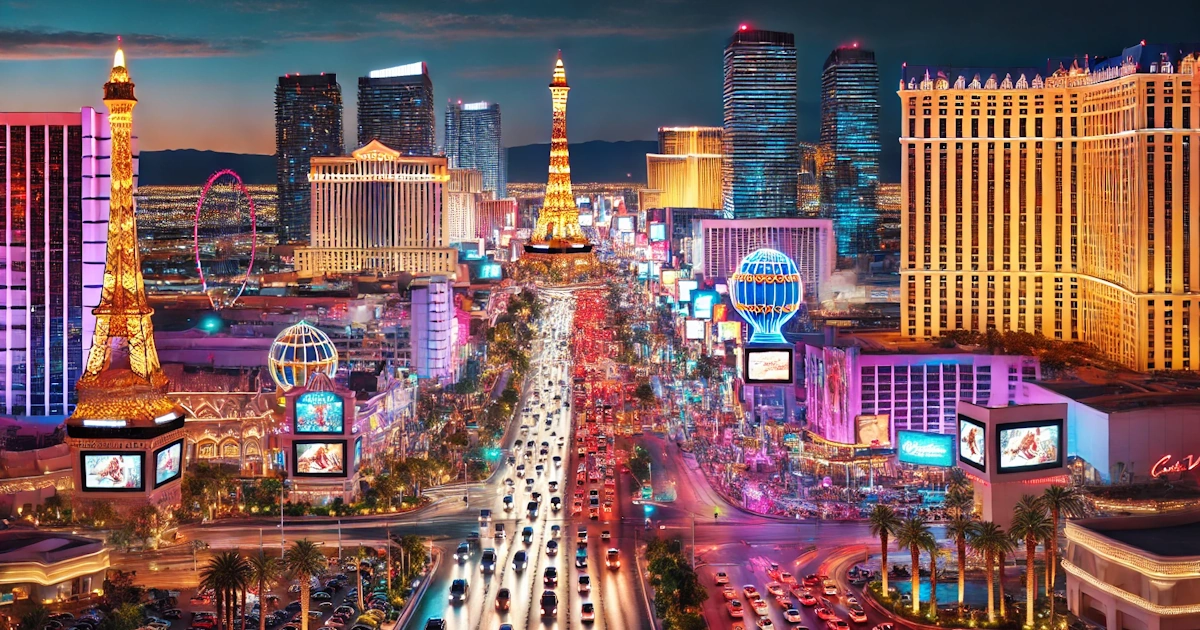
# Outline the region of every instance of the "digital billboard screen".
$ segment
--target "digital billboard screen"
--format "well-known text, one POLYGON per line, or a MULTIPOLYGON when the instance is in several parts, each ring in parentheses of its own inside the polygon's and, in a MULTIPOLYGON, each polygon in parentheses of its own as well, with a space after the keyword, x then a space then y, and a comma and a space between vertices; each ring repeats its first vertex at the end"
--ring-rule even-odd
POLYGON ((362 461, 363 447, 363 441, 361 437, 355 440, 353 467, 356 469, 360 467, 362 461))
POLYGON ((579 213, 579 223, 581 227, 589 227, 594 225, 594 219, 592 213, 579 213))
POLYGON ((720 296, 714 291, 695 291, 691 292, 693 317, 706 320, 712 319, 714 306, 718 301, 720 296))
POLYGON ((635 231, 635 218, 631 216, 617 216, 616 221, 617 231, 621 232, 630 233, 635 231))
POLYGON ((860 414, 856 419, 856 443, 875 447, 883 447, 890 445, 890 416, 886 414, 860 414))
POLYGON ((902 463, 928 466, 951 467, 954 463, 954 456, 953 452, 955 436, 952 435, 901 430, 897 432, 897 458, 902 463))
POLYGON ((735 340, 741 339, 741 322, 733 321, 722 321, 718 323, 718 341, 735 340))
POLYGON ((296 398, 295 409, 295 434, 342 434, 344 430, 344 403, 340 396, 332 392, 314 391, 305 393, 296 398))
POLYGON ((998 462, 997 472, 1002 473, 1033 471, 1060 467, 1064 465, 1063 430, 1063 419, 1031 421, 998 426, 998 438, 997 442, 998 462))
POLYGON ((183 440, 179 440, 154 451, 155 471, 155 489, 180 477, 182 472, 182 456, 183 440))
POLYGON ((959 413, 958 441, 959 445, 959 460, 981 471, 986 472, 986 427, 980 422, 959 413))
POLYGON ((698 288, 698 282, 694 280, 678 280, 676 284, 678 292, 678 302, 691 302, 691 293, 698 288))
POLYGON ((744 352, 745 358, 744 381, 749 384, 791 384, 793 380, 793 350, 789 348, 759 348, 747 347, 744 352))
POLYGON ((139 492, 145 490, 144 469, 144 453, 134 452, 81 451, 81 478, 84 491, 119 492, 139 492))
POLYGON ((651 223, 649 227, 649 240, 653 242, 666 241, 666 225, 662 223, 651 223))
POLYGON ((705 322, 701 320, 690 319, 685 321, 685 340, 702 340, 705 336, 705 322))
POLYGON ((339 441, 313 441, 293 441, 293 457, 295 464, 294 475, 299 476, 329 477, 338 476, 346 476, 345 458, 347 442, 343 440, 339 441))

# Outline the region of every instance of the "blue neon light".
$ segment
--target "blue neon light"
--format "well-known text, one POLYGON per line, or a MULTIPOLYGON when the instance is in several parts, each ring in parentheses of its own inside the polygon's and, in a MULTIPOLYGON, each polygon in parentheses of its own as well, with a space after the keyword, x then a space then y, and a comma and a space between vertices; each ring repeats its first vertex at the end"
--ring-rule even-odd
POLYGON ((899 462, 922 465, 945 467, 950 467, 954 465, 954 455, 955 435, 949 435, 901 430, 897 432, 897 454, 899 462))
POLYGON ((781 343, 785 341, 781 333, 783 325, 797 314, 803 295, 803 289, 796 264, 788 256, 774 249, 763 248, 749 254, 741 262, 730 283, 731 295, 734 307, 751 325, 753 332, 750 343, 781 343))

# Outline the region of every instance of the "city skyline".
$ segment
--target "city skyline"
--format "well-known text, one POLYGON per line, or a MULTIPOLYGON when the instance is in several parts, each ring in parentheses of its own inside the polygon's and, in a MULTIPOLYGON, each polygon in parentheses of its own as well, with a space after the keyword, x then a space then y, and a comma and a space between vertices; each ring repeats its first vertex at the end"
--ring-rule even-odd
MULTIPOLYGON (((80 4, 77 12, 9 0, 1 4, 7 26, 0 30, 0 73, 19 84, 42 83, 49 73, 63 80, 0 98, 0 111, 72 111, 101 103, 86 78, 98 71, 117 34, 123 33, 148 87, 146 98, 153 104, 136 130, 146 150, 185 148, 268 154, 274 150, 270 124, 274 80, 285 73, 337 72, 346 86, 371 70, 420 61, 428 62, 438 99, 506 102, 506 147, 549 141, 543 122, 549 105, 531 96, 555 50, 563 47, 581 81, 576 141, 652 139, 658 126, 720 124, 721 48, 738 25, 797 33, 800 139, 818 137, 821 62, 832 48, 856 41, 878 52, 881 78, 881 125, 885 153, 897 154, 898 146, 886 140, 899 132, 900 111, 891 95, 905 60, 963 65, 1045 65, 1045 54, 1111 54, 1136 41, 1187 41, 1187 25, 1200 15, 1200 7, 1182 6, 1177 20, 1164 21, 1136 13, 1085 28, 1074 28, 1077 11, 1022 2, 999 7, 980 7, 968 18, 945 17, 936 8, 945 2, 925 2, 910 11, 881 3, 847 14, 834 6, 809 8, 802 17, 779 1, 732 7, 703 0, 682 16, 673 2, 631 3, 614 7, 564 7, 538 2, 517 9, 486 2, 465 2, 434 12, 391 8, 369 2, 343 7, 330 20, 329 4, 320 0, 292 3, 284 13, 278 3, 247 1, 228 9, 203 1, 143 12, 127 2, 80 4), (1021 31, 1016 42, 1009 28, 977 29, 979 23, 1010 24, 1021 31), (629 94, 639 94, 638 108, 628 107, 629 94)), ((346 95, 344 127, 356 129, 352 88, 346 95)))

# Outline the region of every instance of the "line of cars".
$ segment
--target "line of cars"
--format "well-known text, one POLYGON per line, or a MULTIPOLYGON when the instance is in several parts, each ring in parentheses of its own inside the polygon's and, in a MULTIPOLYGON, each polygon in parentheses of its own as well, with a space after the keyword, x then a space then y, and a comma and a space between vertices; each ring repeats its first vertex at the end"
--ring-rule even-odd
MULTIPOLYGON (((789 572, 781 570, 777 564, 772 564, 767 572, 771 581, 765 585, 765 591, 783 610, 784 619, 791 625, 791 630, 808 630, 803 624, 803 616, 794 602, 798 602, 800 606, 813 608, 818 619, 824 622, 827 630, 848 630, 850 624, 838 616, 829 597, 837 597, 839 593, 836 583, 827 576, 811 574, 799 580, 789 572)), ((755 585, 748 584, 743 586, 740 592, 729 584, 729 576, 724 572, 717 572, 714 579, 716 585, 721 587, 726 603, 726 609, 730 617, 735 620, 734 630, 745 627, 735 621, 744 618, 747 607, 753 610, 756 616, 755 625, 762 630, 772 630, 774 625, 770 618, 770 605, 755 585), (739 596, 744 596, 747 602, 744 606, 739 596)), ((853 595, 843 597, 851 621, 855 623, 867 623, 868 619, 865 610, 853 595)))

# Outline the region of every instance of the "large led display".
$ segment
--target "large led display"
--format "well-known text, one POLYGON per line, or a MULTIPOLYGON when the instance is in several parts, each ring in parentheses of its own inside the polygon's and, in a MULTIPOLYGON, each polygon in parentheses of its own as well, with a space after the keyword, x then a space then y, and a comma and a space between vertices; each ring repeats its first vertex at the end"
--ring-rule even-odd
POLYGON ((578 215, 580 227, 589 227, 594 225, 594 215, 591 213, 581 213, 578 215))
POLYGON ((998 429, 997 451, 998 455, 998 473, 1006 473, 1039 470, 1062 467, 1064 462, 1063 447, 1063 420, 1053 420, 1033 421, 1002 425, 998 429))
POLYGON ((721 297, 714 291, 691 291, 693 317, 706 320, 713 318, 713 307, 721 297))
POLYGON ((315 391, 305 393, 298 397, 295 404, 295 434, 342 434, 344 430, 344 404, 342 398, 333 392, 315 391))
POLYGON ((793 350, 789 348, 761 348, 747 347, 744 352, 745 358, 744 381, 749 384, 791 384, 793 380, 793 350))
POLYGON ((897 434, 897 456, 899 461, 903 463, 928 466, 949 467, 953 466, 954 460, 953 452, 955 439, 954 435, 899 430, 897 434))
POLYGON ((702 340, 705 336, 705 321, 690 319, 685 321, 685 339, 690 340, 702 340))
POLYGON ((293 457, 295 464, 294 475, 299 476, 329 477, 334 476, 346 476, 345 458, 347 442, 343 440, 339 441, 313 441, 293 441, 293 457))
POLYGON ((153 487, 157 488, 180 477, 182 472, 183 446, 183 441, 179 440, 154 451, 155 471, 155 483, 153 487))
POLYGON ((886 414, 861 414, 856 417, 856 443, 875 447, 884 447, 890 445, 890 416, 886 414))
POLYGON ((631 216, 618 216, 616 219, 617 232, 621 232, 630 233, 635 231, 635 224, 634 222, 635 218, 631 216))
POLYGON ((362 436, 355 440, 353 467, 356 469, 360 467, 362 460, 363 449, 362 436))
POLYGON ((959 460, 986 473, 986 429, 984 424, 959 413, 959 433, 958 437, 959 447, 959 460))
POLYGON ((741 338, 741 322, 731 321, 722 321, 717 324, 718 328, 718 341, 737 340, 741 338))
POLYGON ((649 227, 649 239, 651 242, 666 241, 666 225, 662 223, 651 223, 649 227))
POLYGON ((84 491, 117 492, 140 492, 145 490, 144 471, 145 467, 144 454, 138 452, 102 451, 81 451, 81 478, 84 491))
POLYGON ((678 280, 676 284, 678 292, 678 302, 691 302, 691 293, 698 288, 698 282, 694 280, 678 280))

